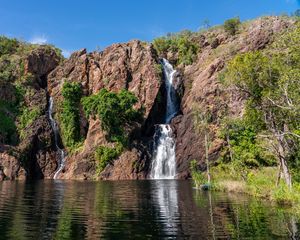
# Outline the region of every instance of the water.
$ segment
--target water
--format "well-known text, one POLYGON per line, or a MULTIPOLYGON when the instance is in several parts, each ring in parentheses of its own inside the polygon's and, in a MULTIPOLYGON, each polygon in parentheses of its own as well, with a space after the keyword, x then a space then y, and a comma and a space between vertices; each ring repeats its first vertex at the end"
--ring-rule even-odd
POLYGON ((178 113, 179 107, 178 101, 177 97, 176 92, 173 86, 173 82, 176 71, 169 62, 163 58, 162 63, 164 75, 167 98, 166 111, 165 120, 164 124, 161 124, 156 127, 154 138, 154 156, 152 161, 152 165, 150 173, 150 177, 153 179, 174 179, 176 175, 176 170, 175 147, 175 141, 173 137, 172 129, 169 124, 173 117, 178 113))
POLYGON ((56 122, 53 118, 52 113, 53 115, 53 99, 51 96, 49 99, 49 104, 48 115, 51 125, 52 128, 54 132, 55 142, 55 146, 58 153, 59 158, 58 159, 58 168, 54 175, 53 179, 57 179, 59 173, 63 170, 65 163, 65 154, 64 150, 59 147, 59 129, 56 122))
POLYGON ((299 226, 299 218, 283 209, 279 209, 268 203, 256 200, 247 196, 230 194, 198 191, 193 189, 190 181, 170 180, 124 181, 112 182, 108 181, 98 182, 63 181, 44 180, 35 182, 7 181, 0 183, 0 239, 81 239, 217 239, 290 239, 294 233, 294 239, 299 239, 300 235, 296 231, 293 225, 299 226))

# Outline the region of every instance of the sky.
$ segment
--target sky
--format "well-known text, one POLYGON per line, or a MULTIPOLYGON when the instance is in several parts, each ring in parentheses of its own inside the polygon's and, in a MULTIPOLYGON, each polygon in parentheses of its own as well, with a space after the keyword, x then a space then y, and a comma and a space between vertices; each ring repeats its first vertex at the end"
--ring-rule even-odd
POLYGON ((197 31, 206 19, 213 25, 221 24, 227 19, 239 16, 243 21, 265 15, 289 14, 300 8, 300 0, 176 0, 71 0, 5 0, 0 0, 0 35, 17 38, 26 41, 39 44, 48 43, 53 44, 63 50, 63 55, 68 56, 71 52, 85 47, 90 51, 97 49, 102 49, 113 43, 124 42, 134 39, 139 39, 145 41, 151 41, 155 38, 171 32, 176 32, 187 29, 197 31))

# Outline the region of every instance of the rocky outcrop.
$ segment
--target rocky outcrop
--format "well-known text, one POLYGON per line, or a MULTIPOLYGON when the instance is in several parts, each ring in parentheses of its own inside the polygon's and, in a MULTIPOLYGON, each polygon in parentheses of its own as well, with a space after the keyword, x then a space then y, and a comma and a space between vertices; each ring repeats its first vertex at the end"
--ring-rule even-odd
MULTIPOLYGON (((58 166, 53 131, 50 125, 47 113, 48 104, 47 99, 50 94, 54 100, 54 116, 57 106, 63 101, 61 91, 64 82, 76 82, 81 84, 84 96, 94 94, 103 88, 116 92, 124 88, 134 93, 138 99, 137 108, 144 108, 143 122, 133 124, 125 129, 130 142, 128 148, 111 164, 106 167, 100 174, 97 170, 97 163, 94 158, 95 149, 100 145, 114 146, 107 141, 99 119, 86 119, 82 110, 80 120, 80 128, 84 141, 83 145, 74 152, 68 152, 65 167, 58 178, 71 179, 108 179, 112 180, 127 179, 142 179, 147 178, 151 161, 151 144, 155 124, 161 123, 164 116, 166 95, 158 56, 152 45, 136 40, 127 43, 113 45, 100 52, 89 53, 83 49, 72 54, 70 58, 62 63, 53 49, 46 47, 42 47, 31 52, 25 59, 25 73, 34 76, 29 86, 31 93, 25 97, 25 105, 31 108, 37 106, 41 114, 23 130, 25 137, 15 146, 0 145, 0 180, 22 178, 52 178, 58 166)), ((194 127, 194 112, 208 109, 212 113, 210 158, 211 162, 217 159, 224 142, 215 136, 220 126, 220 122, 226 111, 226 116, 242 116, 245 97, 236 93, 233 89, 224 89, 218 79, 227 62, 237 54, 265 48, 271 43, 276 35, 293 25, 293 21, 288 18, 278 17, 266 17, 242 24, 240 32, 233 36, 227 35, 222 26, 192 35, 193 42, 197 44, 200 50, 197 57, 192 65, 187 66, 177 65, 178 75, 175 79, 174 86, 181 99, 181 107, 179 115, 173 119, 171 123, 176 141, 177 178, 190 178, 189 164, 192 159, 198 160, 200 168, 205 169, 203 138, 194 127)), ((9 99, 13 101, 16 97, 13 93, 12 86, 8 85, 0 88, 0 99, 9 99)), ((163 55, 176 64, 179 53, 169 52, 163 55)))
POLYGON ((185 91, 181 105, 182 115, 175 118, 172 123, 176 134, 176 154, 178 178, 186 178, 190 176, 189 169, 189 162, 194 159, 199 161, 200 168, 204 169, 204 147, 203 140, 204 136, 199 135, 194 127, 194 120, 193 113, 195 108, 199 111, 209 108, 212 113, 213 121, 211 133, 212 144, 210 150, 210 160, 213 161, 218 158, 223 142, 215 136, 218 129, 220 121, 226 110, 228 116, 241 116, 244 104, 244 96, 238 95, 233 89, 224 89, 218 79, 219 74, 224 68, 229 60, 233 58, 236 54, 265 48, 274 38, 278 34, 294 24, 290 19, 278 17, 264 17, 243 25, 240 33, 234 36, 227 35, 221 27, 214 30, 203 33, 198 39, 199 46, 201 50, 197 57, 197 59, 192 65, 184 67, 178 66, 183 75, 185 91))
MULTIPOLYGON (((39 113, 32 123, 28 124, 25 128, 20 129, 20 134, 18 143, 13 148, 12 146, 0 145, 0 166, 5 177, 5 179, 17 179, 27 178, 32 179, 51 178, 57 168, 56 156, 53 140, 53 133, 47 115, 48 100, 47 85, 47 74, 51 71, 58 65, 61 60, 55 51, 50 46, 41 46, 22 56, 25 71, 21 77, 26 76, 31 79, 21 87, 25 93, 22 100, 22 107, 19 111, 24 108, 31 112, 33 109, 39 113)), ((16 91, 10 90, 11 97, 5 99, 5 88, 0 88, 0 100, 10 102, 14 102, 17 97, 16 91)), ((19 121, 17 117, 15 122, 19 121)), ((11 84, 12 89, 15 88, 11 84)))
MULTIPOLYGON (((144 139, 143 133, 146 127, 153 125, 160 115, 152 110, 158 106, 157 97, 161 88, 161 75, 156 54, 151 45, 135 40, 128 43, 112 45, 101 52, 96 52, 88 53, 84 50, 73 53, 69 60, 57 68, 49 75, 48 82, 49 90, 54 98, 56 103, 61 100, 61 92, 62 82, 67 81, 80 83, 85 96, 96 93, 103 88, 116 92, 122 89, 126 89, 132 92, 138 98, 138 102, 135 107, 137 108, 144 107, 144 122, 140 124, 136 124, 130 127, 127 131, 130 141, 130 147, 115 161, 113 166, 108 166, 100 177, 103 179, 131 179, 145 176, 145 169, 139 169, 141 174, 135 172, 137 168, 133 168, 134 164, 146 166, 145 159, 141 159, 141 156, 146 156, 146 148, 141 147, 144 139), (141 161, 144 163, 136 164, 141 161)), ((95 177, 96 169, 96 164, 94 160, 94 152, 96 148, 101 145, 109 145, 105 138, 105 134, 102 129, 98 119, 89 119, 86 123, 87 129, 83 149, 78 153, 69 155, 66 162, 66 166, 60 177, 63 178, 77 178, 82 179, 95 177)))
POLYGON ((22 167, 20 162, 16 156, 14 156, 15 149, 9 146, 5 146, 3 145, 1 146, 0 147, 0 181, 8 179, 9 180, 21 179, 25 179, 25 169, 22 167))

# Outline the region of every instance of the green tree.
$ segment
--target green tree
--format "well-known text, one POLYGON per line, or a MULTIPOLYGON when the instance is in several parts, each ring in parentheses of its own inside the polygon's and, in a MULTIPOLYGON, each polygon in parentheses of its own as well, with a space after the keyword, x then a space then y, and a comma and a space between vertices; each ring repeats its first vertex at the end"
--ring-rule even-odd
POLYGON ((134 94, 128 91, 123 89, 118 93, 111 92, 105 89, 101 89, 98 94, 93 95, 83 98, 82 101, 83 108, 87 116, 94 115, 100 117, 102 129, 108 133, 108 139, 113 142, 120 142, 126 146, 126 139, 124 135, 124 128, 129 122, 133 121, 137 121, 141 120, 142 114, 141 110, 137 110, 132 107, 137 103, 137 99, 134 94))
POLYGON ((15 39, 10 39, 4 36, 0 36, 0 56, 6 54, 10 54, 15 53, 19 45, 19 42, 15 39))
POLYGON ((292 183, 292 179, 289 167, 289 161, 294 153, 299 151, 297 143, 300 137, 298 133, 299 129, 300 105, 300 96, 299 92, 300 84, 298 80, 300 77, 299 65, 300 67, 300 54, 298 50, 300 46, 300 28, 298 25, 293 32, 288 32, 276 40, 269 50, 265 52, 252 52, 238 55, 228 64, 226 73, 225 82, 236 87, 239 90, 245 93, 248 97, 248 104, 261 115, 265 125, 265 132, 261 131, 260 136, 269 140, 271 149, 278 160, 279 171, 278 174, 278 181, 282 176, 287 184, 291 189, 292 183))
POLYGON ((62 94, 63 98, 62 107, 59 118, 62 135, 63 142, 66 147, 70 148, 74 147, 81 141, 80 128, 80 100, 82 95, 82 91, 80 83, 76 83, 64 82, 62 90, 62 94))
POLYGON ((178 60, 177 64, 189 65, 192 64, 196 57, 198 50, 198 46, 192 41, 191 36, 191 32, 189 31, 183 31, 177 34, 171 34, 166 37, 162 37, 154 39, 153 44, 154 48, 156 49, 159 54, 165 54, 168 52, 178 53, 178 60))
POLYGON ((229 19, 224 22, 224 27, 225 31, 231 35, 235 35, 238 31, 239 27, 241 23, 239 17, 237 17, 235 18, 229 19))

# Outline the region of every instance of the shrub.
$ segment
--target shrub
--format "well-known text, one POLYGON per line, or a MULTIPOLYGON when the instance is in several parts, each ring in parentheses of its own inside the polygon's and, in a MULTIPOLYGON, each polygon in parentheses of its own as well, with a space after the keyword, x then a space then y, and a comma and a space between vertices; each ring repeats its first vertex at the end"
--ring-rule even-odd
POLYGON ((231 35, 235 35, 237 32, 241 23, 239 17, 235 18, 234 18, 226 20, 224 24, 224 28, 227 33, 231 35))
POLYGON ((122 90, 118 93, 111 92, 105 89, 101 89, 99 93, 94 95, 89 96, 82 99, 83 108, 87 116, 96 115, 100 118, 101 122, 102 129, 106 131, 108 134, 107 136, 109 141, 123 143, 121 144, 126 145, 126 139, 124 135, 124 128, 126 124, 132 121, 137 121, 141 120, 142 116, 141 110, 137 110, 132 107, 137 103, 137 99, 134 94, 126 90, 122 90))
POLYGON ((197 166, 197 162, 196 160, 192 160, 190 163, 190 167, 192 178, 194 182, 196 188, 200 188, 201 185, 206 183, 207 181, 203 173, 199 171, 197 166))
POLYGON ((21 112, 20 116, 18 118, 18 129, 20 136, 21 139, 23 139, 26 137, 25 133, 26 135, 25 129, 38 118, 41 114, 41 112, 39 108, 37 107, 32 108, 32 109, 25 107, 22 108, 20 112, 21 112))
POLYGON ((0 104, 0 143, 9 144, 15 143, 16 141, 16 126, 12 115, 11 112, 10 106, 9 106, 1 101, 0 104))
POLYGON ((300 17, 300 9, 297 9, 292 15, 296 17, 300 17))
POLYGON ((96 149, 95 154, 95 158, 97 161, 97 171, 101 173, 108 164, 112 164, 115 159, 122 153, 123 149, 122 145, 121 144, 117 144, 115 148, 104 146, 100 146, 96 149))
POLYGON ((198 51, 198 47, 190 38, 190 34, 185 32, 175 35, 170 35, 166 37, 161 37, 154 40, 153 43, 154 47, 159 54, 164 54, 170 51, 174 53, 178 53, 178 60, 177 64, 181 64, 188 65, 192 64, 195 58, 198 51))
POLYGON ((16 73, 17 67, 16 65, 9 56, 5 55, 5 56, 0 57, 0 83, 2 83, 6 84, 10 82, 12 82, 16 79, 17 75, 16 73))
POLYGON ((66 82, 63 86, 62 93, 63 97, 62 108, 59 118, 63 142, 66 147, 70 148, 75 147, 81 141, 80 130, 80 101, 82 93, 81 86, 79 83, 72 83, 66 82))
POLYGON ((6 37, 2 36, 0 36, 0 56, 6 54, 10 54, 15 53, 19 45, 19 42, 15 39, 10 39, 6 37))

